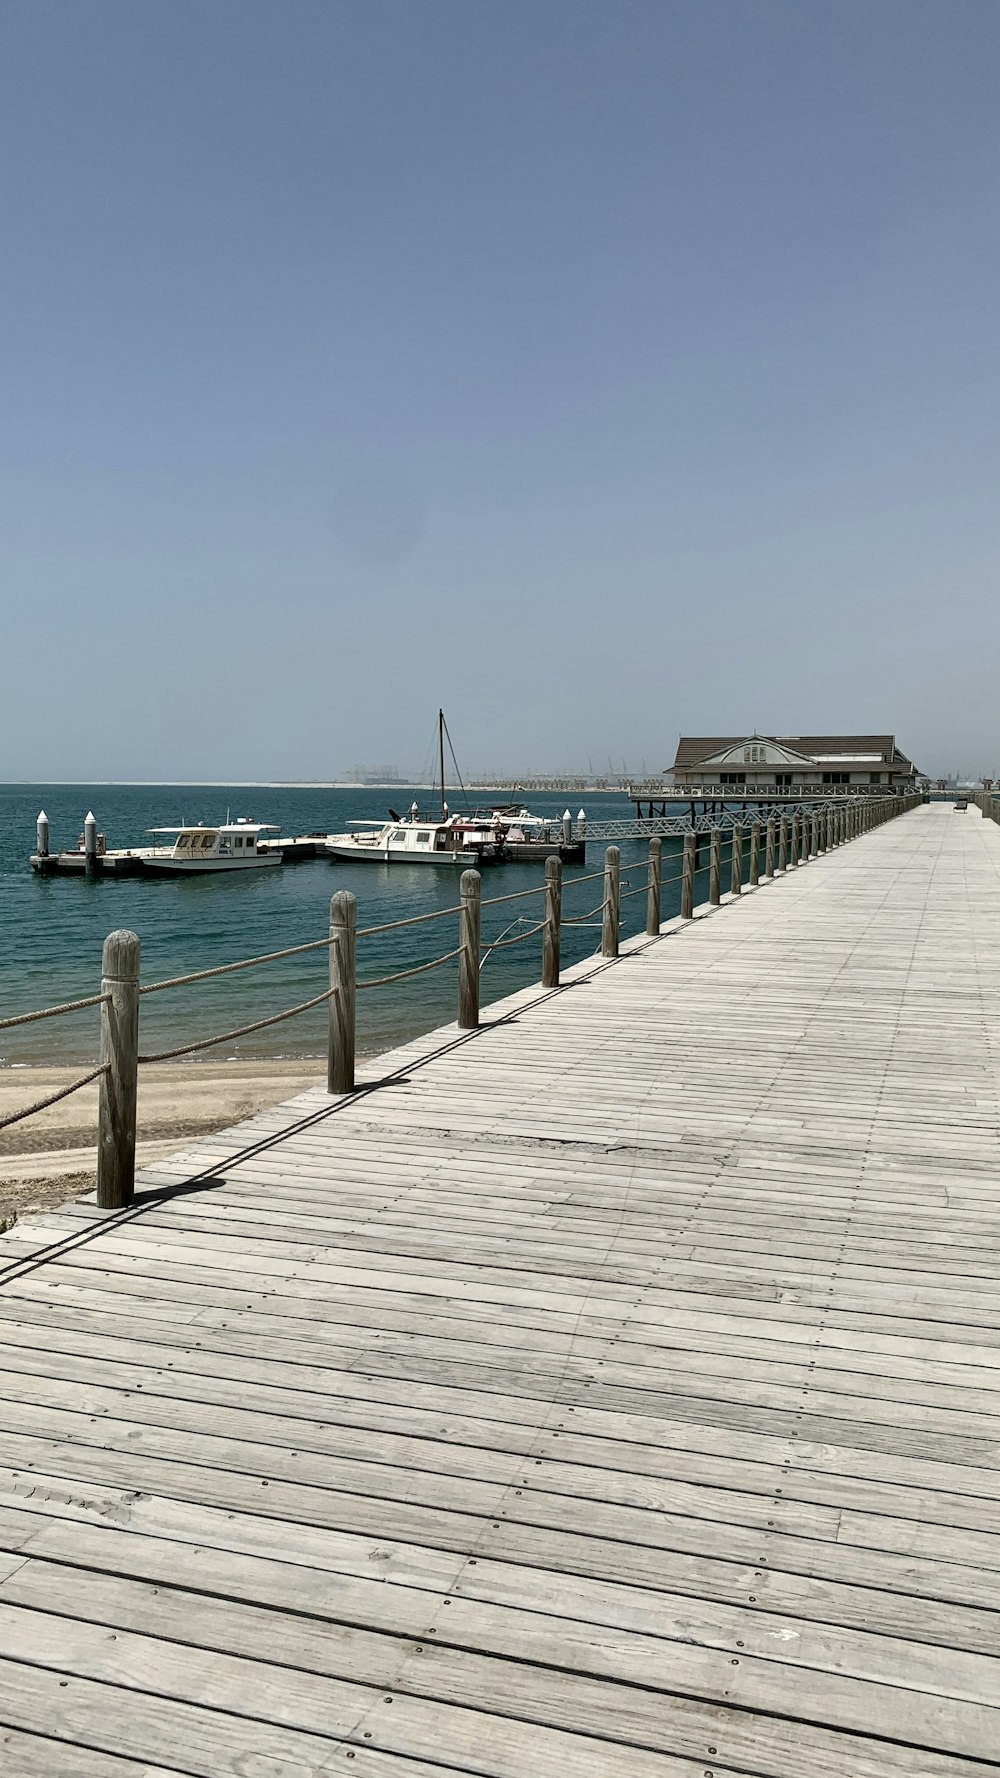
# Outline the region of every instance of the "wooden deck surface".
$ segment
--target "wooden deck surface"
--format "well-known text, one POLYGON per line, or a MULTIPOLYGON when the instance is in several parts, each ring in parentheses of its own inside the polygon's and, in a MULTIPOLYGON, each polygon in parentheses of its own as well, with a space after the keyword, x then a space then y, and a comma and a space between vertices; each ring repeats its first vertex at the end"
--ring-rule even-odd
POLYGON ((888 1778, 951 1778, 1000 1770, 1000 828, 932 804, 657 941, 635 940, 616 964, 580 966, 563 990, 514 995, 471 1037, 442 1031, 369 1068, 376 1089, 340 1102, 317 1090, 146 1174, 136 1207, 102 1216, 85 1202, 19 1227, 1 1240, 0 1341, 4 1403, 0 1485, 0 1758, 3 1778, 299 1778, 342 1771, 358 1778, 888 1778))

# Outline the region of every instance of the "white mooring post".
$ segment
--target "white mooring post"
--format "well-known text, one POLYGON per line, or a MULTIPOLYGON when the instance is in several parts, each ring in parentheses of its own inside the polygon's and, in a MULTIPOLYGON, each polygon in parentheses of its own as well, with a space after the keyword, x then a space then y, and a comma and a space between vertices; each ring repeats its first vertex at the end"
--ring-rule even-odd
POLYGON ((481 889, 481 877, 478 871, 470 869, 462 873, 460 889, 461 904, 458 1003, 458 1026, 463 1029, 476 1029, 479 1024, 481 889))
POLYGON ((92 811, 88 811, 84 824, 84 849, 87 868, 93 868, 96 862, 97 854, 97 824, 96 819, 92 811))
POLYGON ((573 823, 570 810, 567 808, 564 812, 562 820, 562 830, 563 840, 567 845, 572 841, 573 835, 573 823))
POLYGON ((138 1058, 140 949, 139 936, 125 928, 109 933, 103 948, 101 993, 100 1062, 105 1071, 100 1077, 99 1100, 97 1175, 97 1207, 118 1209, 131 1203, 134 1189, 138 1058))
POLYGON ((39 812, 36 823, 36 850, 38 858, 47 858, 49 854, 49 821, 44 809, 39 812))
POLYGON ((577 822, 577 837, 582 840, 585 838, 586 832, 587 819, 585 810, 582 808, 578 811, 577 822))
POLYGON ((560 975, 561 899, 562 877, 562 861, 559 857, 551 856, 545 860, 545 894, 543 936, 542 985, 546 988, 554 988, 559 985, 560 975))
POLYGON ((330 989, 328 1031, 328 1066, 327 1091, 332 1094, 351 1092, 355 1085, 356 1007, 356 897, 352 892, 342 890, 332 895, 330 907, 329 983, 330 989))
POLYGON ((602 955, 607 958, 617 957, 619 952, 620 908, 620 849, 610 845, 605 852, 604 896, 602 923, 602 955))

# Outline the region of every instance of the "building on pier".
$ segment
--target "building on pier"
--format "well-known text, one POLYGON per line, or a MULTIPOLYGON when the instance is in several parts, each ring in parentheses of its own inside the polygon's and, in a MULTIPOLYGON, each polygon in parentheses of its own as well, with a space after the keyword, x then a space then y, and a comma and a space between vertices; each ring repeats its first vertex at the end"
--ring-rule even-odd
POLYGON ((674 762, 667 775, 674 787, 686 794, 729 788, 767 793, 881 787, 896 791, 911 791, 916 787, 917 770, 912 761, 900 751, 893 735, 771 736, 756 734, 749 737, 680 737, 674 762))

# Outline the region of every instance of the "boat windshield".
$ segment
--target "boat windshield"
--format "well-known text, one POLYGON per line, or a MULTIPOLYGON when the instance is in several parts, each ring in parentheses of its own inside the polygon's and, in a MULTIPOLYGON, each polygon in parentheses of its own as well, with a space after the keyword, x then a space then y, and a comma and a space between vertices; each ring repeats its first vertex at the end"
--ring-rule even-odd
POLYGON ((196 829, 183 831, 178 834, 174 849, 176 853, 191 853, 211 851, 214 847, 218 838, 217 830, 196 829))

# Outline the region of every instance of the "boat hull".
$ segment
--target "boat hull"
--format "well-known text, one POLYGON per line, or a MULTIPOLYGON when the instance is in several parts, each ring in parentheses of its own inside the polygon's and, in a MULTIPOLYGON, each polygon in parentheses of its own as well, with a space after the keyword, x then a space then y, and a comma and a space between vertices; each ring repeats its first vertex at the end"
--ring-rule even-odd
POLYGON ((476 868, 484 862, 483 854, 473 847, 461 850, 421 850, 346 842, 335 842, 328 840, 324 848, 326 855, 339 861, 384 864, 418 865, 450 869, 476 868))
POLYGON ((191 859, 141 859, 143 874, 182 876, 244 872, 256 869, 279 867, 282 862, 282 856, 279 852, 238 858, 209 857, 203 860, 191 859))

